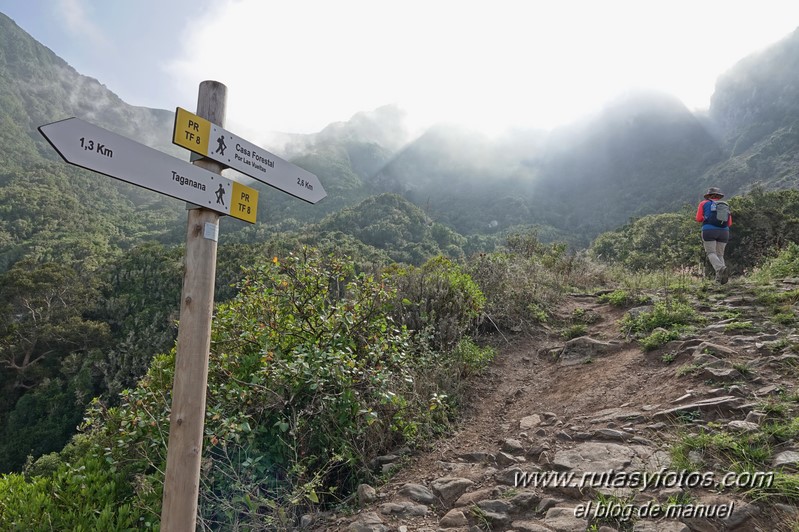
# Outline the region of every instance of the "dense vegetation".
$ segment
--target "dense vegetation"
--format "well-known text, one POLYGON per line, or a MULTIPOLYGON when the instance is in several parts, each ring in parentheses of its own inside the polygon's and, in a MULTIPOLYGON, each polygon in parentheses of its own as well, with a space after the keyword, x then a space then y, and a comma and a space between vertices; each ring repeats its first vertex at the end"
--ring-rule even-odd
MULTIPOLYGON (((618 229, 599 236, 592 244, 591 251, 594 256, 604 261, 618 263, 633 270, 668 268, 689 268, 700 271, 707 267, 703 251, 699 243, 699 225, 694 220, 696 206, 687 206, 680 212, 642 217, 618 229)), ((755 189, 752 193, 738 197, 728 198, 734 215, 730 242, 725 253, 731 271, 742 273, 749 271, 780 252, 791 242, 799 242, 799 192, 794 190, 771 192, 755 189)))
MULTIPOLYGON (((475 344, 471 336, 485 310, 505 299, 510 288, 499 282, 483 290, 466 271, 477 269, 487 278, 506 269, 540 274, 515 291, 532 303, 506 316, 508 323, 536 323, 539 313, 570 288, 584 289, 598 281, 589 265, 555 250, 542 256, 526 256, 511 250, 488 255, 462 267, 440 256, 420 266, 388 267, 377 273, 358 272, 352 260, 303 248, 297 254, 263 259, 245 271, 233 300, 217 307, 212 344, 205 437, 201 517, 207 526, 227 529, 257 522, 285 526, 311 505, 341 501, 357 483, 374 475, 369 461, 403 445, 416 446, 447 429, 466 395, 465 379, 479 371, 493 357, 493 348, 475 344), (560 272, 558 284, 551 283, 551 271, 560 272)), ((100 399, 93 400, 79 435, 61 452, 45 455, 27 465, 23 474, 11 474, 0 480, 0 524, 24 529, 44 518, 59 530, 77 525, 157 528, 167 442, 169 398, 173 378, 174 350, 153 358, 145 377, 130 389, 122 392, 115 407, 100 399), (103 491, 76 493, 78 483, 110 486, 103 491)))

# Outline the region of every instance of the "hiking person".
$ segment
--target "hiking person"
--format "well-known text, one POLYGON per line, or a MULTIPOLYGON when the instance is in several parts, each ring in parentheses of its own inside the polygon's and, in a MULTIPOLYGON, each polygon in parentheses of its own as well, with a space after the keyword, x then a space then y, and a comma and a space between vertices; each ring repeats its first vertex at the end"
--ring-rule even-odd
POLYGON ((710 187, 704 196, 704 200, 699 203, 696 215, 696 221, 702 223, 701 236, 707 257, 715 272, 715 279, 721 284, 727 284, 729 274, 724 259, 724 251, 730 237, 730 227, 732 223, 732 217, 729 207, 726 202, 720 201, 724 196, 719 187, 710 187))

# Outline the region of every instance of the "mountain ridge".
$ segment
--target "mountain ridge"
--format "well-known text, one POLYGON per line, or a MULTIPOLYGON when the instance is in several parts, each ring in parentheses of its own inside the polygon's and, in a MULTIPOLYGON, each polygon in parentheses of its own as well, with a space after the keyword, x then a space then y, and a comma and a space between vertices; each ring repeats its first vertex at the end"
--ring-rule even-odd
MULTIPOLYGON (((756 183, 767 189, 793 186, 799 180, 795 171, 799 110, 792 102, 799 101, 799 68, 771 75, 778 66, 799 64, 799 29, 769 48, 743 59, 720 77, 708 113, 694 114, 670 94, 631 91, 609 102, 599 114, 548 132, 522 131, 496 138, 444 125, 434 126, 411 140, 400 109, 390 105, 357 113, 346 122, 333 123, 314 134, 273 136, 276 143, 292 161, 316 173, 330 194, 317 206, 298 205, 289 195, 255 184, 263 192, 260 221, 275 225, 287 218, 316 223, 329 214, 383 192, 399 193, 460 234, 496 234, 524 224, 550 228, 557 233, 572 233, 571 244, 582 248, 601 232, 619 227, 633 217, 670 211, 695 200, 709 184, 723 187, 728 194, 743 193, 756 183)), ((3 15, 0 22, 5 38, 0 43, 0 68, 6 79, 0 86, 0 121, 9 125, 4 132, 8 136, 26 135, 47 160, 57 158, 35 132, 35 126, 75 114, 162 150, 185 157, 170 141, 172 111, 129 106, 93 78, 82 76, 3 15)), ((230 231, 240 231, 244 226, 233 223, 230 231)), ((30 144, 19 150, 30 157, 30 144)))

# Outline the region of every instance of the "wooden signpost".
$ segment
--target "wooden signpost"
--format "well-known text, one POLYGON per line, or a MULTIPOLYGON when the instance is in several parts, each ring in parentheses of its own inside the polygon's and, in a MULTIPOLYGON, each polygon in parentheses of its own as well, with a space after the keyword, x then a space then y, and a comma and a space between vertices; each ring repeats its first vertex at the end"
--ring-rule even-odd
POLYGON ((190 164, 76 118, 40 126, 39 130, 64 159, 69 163, 186 201, 195 206, 188 213, 185 266, 181 300, 161 522, 161 530, 172 532, 193 532, 196 528, 213 305, 219 220, 221 215, 228 215, 252 223, 256 222, 258 191, 221 176, 222 169, 230 167, 313 204, 327 196, 316 176, 224 130, 226 106, 226 86, 214 81, 200 83, 196 115, 178 108, 172 141, 204 157, 190 164), (208 149, 211 138, 216 150, 208 149))

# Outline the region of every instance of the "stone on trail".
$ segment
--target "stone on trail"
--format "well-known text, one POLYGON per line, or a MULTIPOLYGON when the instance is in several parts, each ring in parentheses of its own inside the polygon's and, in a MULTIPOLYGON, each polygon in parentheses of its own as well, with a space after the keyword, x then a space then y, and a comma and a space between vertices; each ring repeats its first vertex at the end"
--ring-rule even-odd
POLYGON ((511 454, 504 452, 500 451, 496 457, 496 461, 497 465, 504 467, 514 464, 519 462, 519 460, 511 454))
POLYGON ((702 342, 694 348, 694 357, 698 356, 702 354, 711 354, 718 358, 731 358, 737 356, 737 351, 733 349, 710 342, 702 342))
POLYGON ((384 525, 380 517, 374 512, 368 512, 359 517, 358 519, 350 524, 348 528, 349 532, 389 532, 390 529, 384 525))
POLYGON ((799 452, 793 451, 783 451, 775 456, 773 462, 773 468, 799 469, 799 452))
POLYGON ((722 520, 723 523, 726 528, 725 530, 745 530, 750 527, 740 528, 752 517, 759 515, 761 511, 760 507, 755 504, 748 503, 741 501, 735 501, 735 505, 732 514, 728 517, 722 520))
POLYGON ((509 438, 509 439, 504 440, 501 447, 501 451, 508 453, 517 454, 524 453, 524 447, 522 443, 518 440, 509 438))
POLYGON ((772 384, 760 388, 754 391, 754 395, 759 397, 764 396, 770 395, 779 394, 781 390, 781 387, 777 385, 772 384))
POLYGON ((456 500, 470 487, 475 483, 469 479, 453 477, 445 477, 432 481, 431 486, 433 491, 447 506, 456 500))
POLYGON ((486 512, 503 513, 507 513, 511 511, 512 506, 510 502, 502 500, 496 499, 491 500, 484 500, 477 503, 477 506, 486 512))
POLYGON ((453 509, 448 512, 439 522, 439 527, 446 529, 447 528, 451 528, 460 527, 468 525, 468 520, 462 510, 453 509))
POLYGON ((548 510, 546 516, 543 521, 543 524, 554 532, 572 532, 580 530, 585 530, 588 526, 588 519, 576 518, 574 508, 555 507, 548 510))
POLYGON ((420 504, 416 504, 412 502, 401 502, 397 503, 385 503, 379 506, 382 514, 389 515, 393 514, 400 515, 423 516, 427 514, 429 510, 427 506, 420 504))
POLYGON ((584 472, 601 472, 610 470, 623 471, 628 469, 635 470, 648 470, 667 459, 663 453, 641 445, 624 445, 607 442, 588 442, 577 445, 573 448, 559 451, 554 455, 553 464, 557 469, 584 472))
POLYGON ((495 473, 494 477, 497 482, 501 484, 516 487, 519 480, 523 476, 524 472, 519 466, 511 466, 495 473))
POLYGON ((376 500, 377 498, 376 490, 371 486, 367 484, 360 484, 357 488, 357 495, 358 501, 360 506, 363 507, 376 500))
POLYGON ((483 519, 485 519, 488 523, 491 528, 498 527, 503 527, 507 526, 510 522, 510 516, 504 513, 499 513, 484 511, 482 514, 483 519))
POLYGON ((512 507, 512 512, 521 513, 531 511, 535 511, 541 501, 541 497, 534 492, 527 491, 523 491, 512 497, 509 501, 512 507))
POLYGON ((494 456, 492 454, 484 452, 472 452, 466 453, 459 456, 462 460, 471 463, 476 463, 489 462, 494 460, 494 456))
POLYGON ((455 507, 460 507, 470 505, 486 499, 494 498, 499 495, 500 491, 498 487, 494 486, 470 492, 465 493, 459 497, 455 503, 455 507))
POLYGON ((519 425, 520 430, 530 430, 538 426, 542 421, 541 416, 535 414, 524 417, 520 420, 519 425))
POLYGON ((741 373, 736 368, 721 368, 705 367, 699 375, 699 378, 707 380, 724 381, 736 381, 741 379, 742 377, 741 373))
POLYGON ((679 416, 682 413, 688 413, 694 411, 698 411, 704 414, 723 414, 735 410, 740 410, 744 402, 742 398, 733 396, 722 396, 708 399, 689 404, 682 405, 677 407, 661 411, 652 415, 653 419, 668 419, 679 416))
POLYGON ((678 521, 660 521, 640 520, 634 524, 633 532, 690 532, 690 528, 684 524, 678 521))
POLYGON ((757 431, 759 429, 759 425, 753 422, 738 420, 734 420, 727 423, 727 427, 733 431, 737 432, 748 433, 757 431))
POLYGON ((552 532, 552 529, 544 526, 536 522, 530 521, 513 521, 511 525, 512 529, 521 532, 552 532))
POLYGON ((616 441, 626 441, 632 438, 631 434, 626 432, 614 429, 606 428, 595 430, 591 437, 595 439, 600 439, 616 441))
POLYGON ((436 502, 436 498, 432 491, 426 487, 420 484, 408 483, 399 490, 399 494, 407 497, 417 502, 425 504, 431 504, 436 502))
POLYGON ((616 348, 621 344, 615 341, 605 342, 584 336, 567 341, 561 351, 559 357, 559 363, 563 366, 568 366, 582 364, 598 356, 607 354, 612 350, 616 348))

